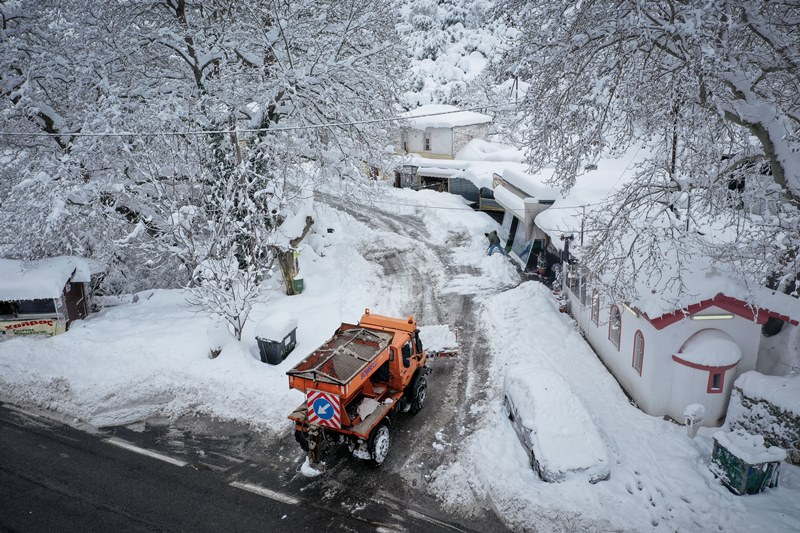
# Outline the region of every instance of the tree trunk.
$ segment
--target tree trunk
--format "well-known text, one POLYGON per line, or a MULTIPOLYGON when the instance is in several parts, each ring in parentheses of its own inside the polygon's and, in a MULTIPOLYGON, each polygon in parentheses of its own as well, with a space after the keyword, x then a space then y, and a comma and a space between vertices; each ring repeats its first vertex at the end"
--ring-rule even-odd
POLYGON ((312 217, 307 216, 305 226, 300 236, 290 241, 288 250, 283 250, 272 245, 272 249, 276 256, 281 269, 287 295, 293 295, 297 294, 294 288, 294 280, 298 272, 298 266, 295 260, 295 251, 300 243, 312 228, 314 221, 312 217))

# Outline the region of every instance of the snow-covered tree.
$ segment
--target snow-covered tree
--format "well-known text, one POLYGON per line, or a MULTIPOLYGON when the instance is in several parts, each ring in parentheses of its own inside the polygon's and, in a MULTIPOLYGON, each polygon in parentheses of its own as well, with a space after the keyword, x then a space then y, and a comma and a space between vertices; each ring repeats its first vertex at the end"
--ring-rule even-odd
POLYGON ((501 4, 497 15, 516 28, 517 34, 497 71, 503 80, 513 76, 530 85, 520 107, 525 143, 532 165, 556 164, 556 179, 566 188, 603 152, 617 152, 634 145, 647 145, 644 165, 630 170, 637 174, 591 222, 598 237, 582 257, 593 270, 612 280, 612 289, 624 296, 642 276, 658 275, 659 266, 678 262, 683 254, 703 254, 736 278, 796 292, 800 238, 800 68, 800 5, 794 2, 751 2, 744 0, 716 0, 702 3, 640 0, 624 0, 616 3, 566 1, 528 2, 509 0, 501 4))
POLYGON ((256 3, 216 0, 200 3, 172 0, 114 3, 84 0, 65 5, 54 0, 22 0, 0 4, 4 45, 0 52, 0 104, 5 133, 58 134, 50 137, 2 137, 1 158, 15 165, 3 165, 0 204, 2 254, 35 257, 67 252, 93 256, 119 265, 114 280, 119 290, 197 282, 199 265, 227 264, 231 258, 258 282, 273 259, 269 239, 309 176, 359 181, 364 164, 383 167, 389 131, 372 119, 394 115, 394 80, 403 63, 394 31, 395 13, 390 2, 374 0, 345 3, 326 0, 256 3), (128 136, 94 136, 114 132, 139 132, 128 136))
POLYGON ((459 104, 470 100, 467 90, 469 82, 477 77, 490 57, 494 55, 494 48, 498 40, 497 36, 505 28, 502 23, 491 23, 489 14, 494 4, 491 0, 413 0, 403 3, 401 10, 402 18, 398 30, 412 60, 410 68, 405 75, 405 84, 408 90, 405 96, 407 105, 414 107, 418 104, 438 103, 459 104))

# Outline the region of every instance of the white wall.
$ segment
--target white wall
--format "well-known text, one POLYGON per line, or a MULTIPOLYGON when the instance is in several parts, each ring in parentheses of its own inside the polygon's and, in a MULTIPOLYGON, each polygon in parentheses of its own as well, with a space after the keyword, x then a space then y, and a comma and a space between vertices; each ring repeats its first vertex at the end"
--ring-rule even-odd
POLYGON ((683 422, 683 414, 686 407, 691 404, 701 404, 705 407, 706 415, 700 426, 715 427, 720 425, 726 413, 736 373, 736 367, 726 371, 723 380, 723 390, 719 393, 707 393, 709 371, 697 369, 673 362, 671 378, 672 386, 672 397, 666 414, 679 422, 683 422))
POLYGON ((407 151, 411 153, 419 153, 423 151, 424 145, 424 131, 418 130, 404 130, 403 137, 406 141, 407 145, 407 151))
MULTIPOLYGON (((700 403, 706 406, 707 415, 703 425, 716 425, 716 417, 724 415, 730 394, 732 384, 741 373, 755 368, 760 337, 760 324, 734 315, 734 319, 722 320, 696 321, 684 319, 658 331, 645 318, 635 316, 618 304, 622 319, 620 345, 619 350, 608 338, 608 327, 611 302, 601 296, 600 302, 599 325, 595 325, 591 318, 591 300, 592 288, 588 287, 585 307, 581 305, 578 296, 567 291, 570 301, 571 312, 591 345, 624 389, 644 412, 657 416, 668 415, 681 422, 685 406, 692 403, 700 403), (726 372, 723 393, 707 394, 708 372, 686 367, 673 361, 672 357, 694 333, 707 328, 720 329, 729 335, 742 350, 742 359, 737 367, 726 372), (644 355, 641 375, 632 367, 634 334, 639 329, 644 337, 644 355), (692 374, 675 374, 675 366, 691 370, 692 374)), ((711 306, 701 314, 729 313, 724 310, 711 306)))
POLYGON ((480 125, 461 126, 453 128, 430 128, 423 130, 406 129, 401 132, 400 143, 398 150, 402 151, 402 143, 404 139, 407 144, 407 152, 411 153, 441 155, 451 158, 470 141, 476 138, 485 139, 489 124, 478 124, 480 125), (426 134, 430 139, 430 150, 425 151, 425 140, 426 134))
POLYGON ((435 154, 448 155, 452 158, 454 154, 452 147, 453 133, 451 129, 447 128, 433 128, 425 131, 430 137, 430 148, 429 152, 435 154))

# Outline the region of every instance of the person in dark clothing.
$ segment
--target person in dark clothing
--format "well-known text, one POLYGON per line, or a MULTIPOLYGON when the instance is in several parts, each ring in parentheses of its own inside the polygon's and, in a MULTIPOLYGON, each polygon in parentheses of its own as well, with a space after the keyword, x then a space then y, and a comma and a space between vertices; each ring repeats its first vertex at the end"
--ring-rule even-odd
POLYGON ((485 233, 485 235, 489 241, 489 246, 487 251, 487 255, 491 256, 495 250, 499 251, 505 255, 505 252, 500 245, 500 239, 495 230, 489 233, 485 233))

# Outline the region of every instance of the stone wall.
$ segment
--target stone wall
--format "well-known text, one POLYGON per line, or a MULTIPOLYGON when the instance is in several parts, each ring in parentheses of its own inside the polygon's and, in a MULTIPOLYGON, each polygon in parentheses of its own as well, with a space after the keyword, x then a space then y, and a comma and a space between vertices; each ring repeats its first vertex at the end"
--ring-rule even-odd
POLYGON ((740 387, 734 387, 729 406, 726 422, 726 427, 730 430, 741 428, 752 434, 759 434, 763 436, 767 444, 781 447, 787 451, 787 461, 796 465, 800 465, 800 414, 785 410, 763 399, 748 397, 740 387))

